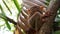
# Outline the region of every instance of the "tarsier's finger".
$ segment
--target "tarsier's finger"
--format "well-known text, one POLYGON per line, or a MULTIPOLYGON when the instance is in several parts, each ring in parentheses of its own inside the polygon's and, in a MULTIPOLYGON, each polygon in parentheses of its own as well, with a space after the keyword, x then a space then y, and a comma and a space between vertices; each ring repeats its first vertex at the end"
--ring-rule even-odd
POLYGON ((28 28, 24 23, 19 21, 18 26, 22 28, 22 29, 26 31, 28 28))
POLYGON ((30 12, 30 8, 27 9, 26 7, 22 7, 24 8, 22 9, 27 15, 29 17, 31 10, 30 12))
POLYGON ((28 26, 31 24, 27 23, 28 17, 25 18, 25 17, 22 13, 22 16, 20 16, 20 20, 27 26, 30 27, 28 26), (23 15, 24 17, 23 19, 22 17, 23 15))

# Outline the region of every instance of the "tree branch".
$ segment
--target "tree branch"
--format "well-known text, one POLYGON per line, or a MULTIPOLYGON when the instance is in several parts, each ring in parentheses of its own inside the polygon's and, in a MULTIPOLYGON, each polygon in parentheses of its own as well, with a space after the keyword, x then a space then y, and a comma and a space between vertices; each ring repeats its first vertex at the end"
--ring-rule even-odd
POLYGON ((46 21, 41 28, 39 32, 41 32, 38 34, 52 34, 53 27, 52 27, 54 23, 53 23, 57 14, 57 10, 59 9, 60 5, 60 0, 51 0, 49 5, 47 9, 48 10, 46 11, 50 13, 50 16, 45 18, 46 20, 46 21))
MULTIPOLYGON (((55 19, 56 14, 57 16, 57 11, 60 7, 60 0, 52 0, 50 3, 47 11, 49 11, 55 14, 51 17, 54 19, 55 19)), ((58 30, 60 30, 60 27, 55 27, 53 26, 55 31, 58 30)))
POLYGON ((10 18, 6 16, 6 18, 7 20, 15 25, 18 23, 16 22, 12 19, 10 19, 10 18))

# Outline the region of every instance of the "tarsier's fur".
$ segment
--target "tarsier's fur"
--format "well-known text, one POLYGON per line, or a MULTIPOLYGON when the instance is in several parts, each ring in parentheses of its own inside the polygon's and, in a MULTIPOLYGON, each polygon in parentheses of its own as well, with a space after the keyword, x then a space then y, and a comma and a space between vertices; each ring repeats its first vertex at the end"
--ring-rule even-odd
MULTIPOLYGON (((18 17, 18 22, 16 26, 16 31, 15 32, 18 32, 18 34, 22 34, 21 29, 23 29, 26 32, 26 34, 39 34, 39 31, 44 22, 46 21, 43 19, 48 16, 49 14, 48 12, 46 12, 46 8, 44 6, 40 6, 38 1, 33 1, 33 0, 31 0, 32 2, 30 2, 29 0, 26 1, 23 0, 23 5, 24 7, 27 7, 22 9, 22 12, 20 13, 20 16, 18 17), (25 2, 26 4, 24 4, 25 2), (30 5, 29 3, 31 3, 30 5), (32 4, 34 4, 33 6, 32 4), (33 33, 31 33, 32 31, 33 33), (36 2, 34 3, 34 2, 36 2), (29 2, 28 2, 29 1, 29 2), (48 15, 47 14, 48 14, 48 15), (18 31, 19 31, 19 32, 18 31)), ((14 33, 17 34, 17 33, 14 33)))

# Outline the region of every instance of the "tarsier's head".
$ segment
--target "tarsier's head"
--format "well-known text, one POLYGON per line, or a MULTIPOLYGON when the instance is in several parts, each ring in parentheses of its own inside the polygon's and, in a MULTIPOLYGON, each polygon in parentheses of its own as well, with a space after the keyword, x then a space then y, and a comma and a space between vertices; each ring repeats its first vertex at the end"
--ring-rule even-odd
POLYGON ((42 14, 45 14, 46 10, 47 9, 43 6, 34 6, 29 9, 31 14, 33 15, 35 12, 38 12, 42 14))

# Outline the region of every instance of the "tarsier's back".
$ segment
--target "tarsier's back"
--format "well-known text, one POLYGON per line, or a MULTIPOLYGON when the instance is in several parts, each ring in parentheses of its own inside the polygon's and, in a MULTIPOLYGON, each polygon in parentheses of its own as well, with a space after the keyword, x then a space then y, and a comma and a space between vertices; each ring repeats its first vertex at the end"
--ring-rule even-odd
POLYGON ((41 1, 43 0, 21 0, 23 1, 22 5, 22 7, 23 5, 22 10, 18 18, 18 22, 16 26, 16 29, 14 34, 23 34, 23 32, 21 32, 22 28, 25 33, 26 34, 39 34, 39 31, 44 22, 43 18, 42 20, 43 16, 42 14, 45 14, 42 12, 45 12, 46 8, 45 9, 46 5, 41 1))

